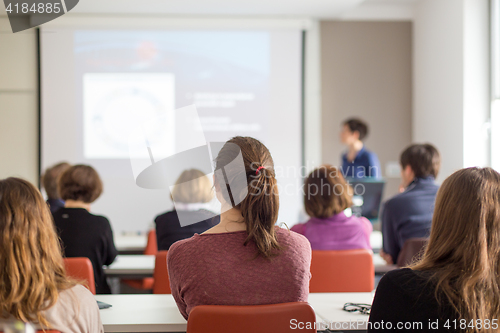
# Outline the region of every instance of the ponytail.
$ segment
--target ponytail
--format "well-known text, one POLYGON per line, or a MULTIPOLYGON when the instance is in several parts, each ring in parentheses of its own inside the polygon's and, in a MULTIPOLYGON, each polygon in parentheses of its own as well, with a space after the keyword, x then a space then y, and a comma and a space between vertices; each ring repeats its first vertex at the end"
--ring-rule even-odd
POLYGON ((224 190, 222 194, 226 201, 241 211, 248 235, 243 245, 254 243, 257 249, 257 255, 269 259, 279 254, 282 249, 276 237, 275 226, 278 217, 279 205, 279 196, 272 158, 267 148, 259 141, 250 137, 235 137, 226 142, 216 158, 216 169, 224 169, 226 173, 227 195, 224 190), (243 191, 232 191, 230 184, 232 179, 245 178, 247 185, 243 191), (234 168, 231 163, 240 153, 243 160, 244 168, 234 168), (242 199, 234 202, 234 198, 242 199))
POLYGON ((259 254, 268 259, 279 254, 281 248, 276 238, 274 224, 276 223, 279 209, 279 197, 277 189, 277 182, 273 171, 265 168, 256 172, 256 175, 249 177, 248 192, 247 196, 240 205, 240 209, 246 225, 248 236, 245 241, 245 245, 252 241, 255 243, 259 254))

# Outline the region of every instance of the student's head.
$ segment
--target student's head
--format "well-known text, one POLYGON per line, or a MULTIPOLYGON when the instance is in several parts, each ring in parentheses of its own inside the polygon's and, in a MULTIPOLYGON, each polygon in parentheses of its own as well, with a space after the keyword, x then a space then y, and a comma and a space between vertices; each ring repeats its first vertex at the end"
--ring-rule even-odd
POLYGON ((0 314, 7 314, 25 322, 37 320, 46 327, 50 325, 40 312, 56 303, 59 291, 69 288, 75 284, 66 279, 60 246, 49 209, 39 191, 33 185, 26 181, 18 178, 8 178, 0 181, 0 233, 1 237, 0 250, 0 314))
POLYGON ((305 182, 304 195, 304 203, 307 214, 312 217, 322 218, 326 218, 339 213, 352 206, 352 188, 346 182, 340 170, 330 165, 324 165, 310 172, 305 182))
POLYGON ((437 149, 432 144, 412 144, 403 151, 400 157, 400 162, 402 170, 402 179, 404 184, 407 185, 412 182, 414 178, 426 178, 430 176, 436 178, 439 172, 441 160, 440 159, 440 155, 437 149))
POLYGON ((259 254, 267 258, 274 256, 279 252, 280 248, 276 238, 274 226, 277 221, 279 206, 279 198, 273 160, 269 151, 260 141, 250 137, 237 137, 233 138, 226 142, 216 158, 216 167, 215 180, 217 197, 221 202, 223 207, 229 205, 240 211, 249 234, 245 244, 251 241, 255 243, 259 254), (244 168, 233 161, 241 154, 244 168), (224 170, 224 179, 220 179, 222 172, 218 173, 217 170, 224 170), (232 206, 231 202, 240 202, 232 206), (248 184, 241 185, 242 180, 248 184), (222 186, 218 184, 230 184, 222 186))
POLYGON ((437 290, 443 293, 462 317, 468 320, 488 318, 500 318, 500 307, 498 294, 500 286, 500 207, 500 174, 490 168, 466 168, 454 173, 444 181, 439 190, 436 199, 429 242, 421 262, 416 265, 414 269, 431 271, 437 284, 437 290))
POLYGON ((368 126, 365 122, 360 119, 356 118, 352 118, 343 122, 341 131, 340 136, 341 141, 343 144, 350 145, 358 141, 363 141, 368 134, 368 126))
POLYGON ((46 170, 42 177, 42 184, 46 192, 49 199, 60 199, 57 189, 57 185, 58 177, 65 171, 70 167, 70 164, 66 162, 62 162, 46 169, 46 170))
POLYGON ((171 194, 172 200, 176 203, 205 203, 211 201, 213 197, 213 193, 210 180, 202 171, 195 169, 190 169, 182 172, 176 181, 171 194))
POLYGON ((58 190, 61 197, 65 201, 69 200, 81 202, 88 204, 92 203, 101 195, 103 188, 102 182, 96 170, 87 165, 74 165, 69 168, 59 177, 58 186, 58 190))

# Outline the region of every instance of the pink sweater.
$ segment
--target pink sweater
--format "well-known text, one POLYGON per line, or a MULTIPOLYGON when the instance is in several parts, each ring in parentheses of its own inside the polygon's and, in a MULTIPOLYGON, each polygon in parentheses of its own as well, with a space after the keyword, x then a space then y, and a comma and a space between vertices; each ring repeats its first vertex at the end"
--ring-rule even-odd
POLYGON ((307 223, 294 225, 291 230, 304 235, 309 241, 313 250, 339 250, 362 249, 371 249, 370 240, 370 235, 373 229, 370 221, 363 217, 352 216, 348 217, 342 212, 327 218, 311 218, 307 223))
POLYGON ((187 319, 190 312, 196 305, 247 305, 270 304, 290 302, 307 302, 309 289, 311 254, 311 248, 307 239, 303 236, 285 229, 277 228, 277 235, 278 241, 283 248, 282 253, 269 261, 261 257, 255 258, 256 248, 254 244, 243 245, 247 235, 246 231, 212 234, 196 234, 191 238, 178 241, 171 246, 168 253, 167 262, 172 294, 182 315, 187 319))

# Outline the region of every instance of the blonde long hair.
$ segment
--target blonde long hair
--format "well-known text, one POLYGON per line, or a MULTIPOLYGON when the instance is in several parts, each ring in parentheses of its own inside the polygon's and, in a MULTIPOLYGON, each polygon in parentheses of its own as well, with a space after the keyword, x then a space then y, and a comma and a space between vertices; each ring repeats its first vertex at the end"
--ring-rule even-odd
MULTIPOLYGON (((444 181, 437 195, 429 242, 422 260, 411 267, 412 269, 431 272, 432 278, 436 283, 436 298, 450 303, 460 318, 467 320, 467 325, 471 320, 500 319, 500 174, 490 168, 466 168, 454 173, 444 181)), ((494 330, 484 329, 484 324, 482 329, 469 329, 468 332, 488 332, 494 330)))
POLYGON ((44 327, 51 326, 41 312, 51 307, 57 302, 60 291, 73 287, 76 283, 66 277, 60 246, 50 212, 39 191, 33 185, 26 181, 18 178, 8 178, 0 181, 0 297, 0 316, 11 316, 23 321, 37 321, 44 327))

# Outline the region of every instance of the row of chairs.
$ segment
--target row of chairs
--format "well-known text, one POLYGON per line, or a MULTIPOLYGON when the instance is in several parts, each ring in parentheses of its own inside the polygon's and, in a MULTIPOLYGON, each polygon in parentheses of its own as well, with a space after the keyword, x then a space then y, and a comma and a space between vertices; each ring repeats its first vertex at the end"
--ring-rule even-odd
MULTIPOLYGON (((312 257, 311 268, 312 278, 310 282, 310 292, 368 292, 373 290, 374 286, 374 269, 372 257, 373 253, 368 250, 358 249, 360 250, 330 251, 313 251, 312 257)), ((154 277, 140 280, 124 280, 125 283, 134 288, 142 290, 151 290, 155 293, 171 293, 169 285, 168 274, 166 266, 166 251, 157 251, 157 245, 156 232, 152 229, 148 234, 148 239, 144 255, 156 255, 155 270, 154 277)))
MULTIPOLYGON (((313 251, 313 257, 311 265, 312 278, 310 281, 310 292, 369 292, 373 290, 374 286, 374 269, 371 251, 365 250, 347 250, 345 251, 313 251)), ((149 278, 153 282, 136 282, 139 284, 152 284, 152 290, 154 294, 171 294, 166 261, 167 261, 167 251, 159 251, 156 255, 155 266, 153 278, 149 278)), ((89 258, 64 258, 67 274, 72 277, 86 282, 89 290, 95 295, 95 286, 92 266, 89 258)))
MULTIPOLYGON (((374 269, 371 251, 360 249, 359 250, 327 251, 313 250, 311 266, 312 278, 310 282, 310 292, 368 292, 374 289, 374 269)), ((130 286, 140 290, 152 290, 154 294, 171 294, 166 261, 167 251, 157 251, 156 234, 153 229, 148 235, 148 241, 144 254, 151 255, 156 255, 154 277, 135 280, 127 279, 122 281, 130 286)), ((66 258, 65 261, 67 273, 71 276, 88 282, 89 290, 95 294, 95 286, 93 282, 93 272, 91 262, 86 258, 66 258)), ((420 254, 426 243, 427 238, 417 238, 406 241, 397 262, 400 267, 408 264, 414 259, 416 254, 420 254)))

